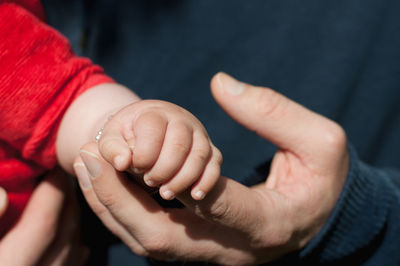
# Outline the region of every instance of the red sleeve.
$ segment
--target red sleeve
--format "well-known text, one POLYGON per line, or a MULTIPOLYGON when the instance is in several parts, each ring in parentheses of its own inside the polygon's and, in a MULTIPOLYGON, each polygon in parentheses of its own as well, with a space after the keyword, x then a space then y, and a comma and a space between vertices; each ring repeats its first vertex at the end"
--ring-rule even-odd
POLYGON ((0 125, 3 130, 0 131, 0 139, 4 140, 19 151, 24 159, 31 160, 46 168, 52 168, 55 164, 54 150, 55 138, 58 125, 64 113, 76 96, 88 88, 102 82, 111 81, 108 77, 104 75, 101 68, 91 63, 89 59, 76 57, 71 51, 67 40, 57 32, 43 23, 24 9, 12 4, 1 4, 0 9, 0 86, 0 125))
POLYGON ((21 8, 23 8, 34 15, 38 18, 43 21, 45 21, 45 15, 43 7, 40 2, 40 0, 0 0, 0 4, 7 3, 13 3, 17 5, 21 8))
MULTIPOLYGON (((55 146, 56 133, 60 122, 67 108, 77 96, 87 89, 101 83, 112 81, 99 66, 93 65, 88 59, 75 56, 72 52, 67 40, 59 33, 45 24, 42 20, 27 11, 26 6, 22 7, 15 4, 6 3, 0 0, 0 129, 0 186, 4 187, 9 195, 10 205, 5 216, 8 221, 16 218, 24 206, 33 188, 36 179, 47 170, 52 168, 56 165, 55 146)), ((0 223, 0 229, 5 227, 0 223)), ((31 0, 26 2, 38 2, 31 0)))

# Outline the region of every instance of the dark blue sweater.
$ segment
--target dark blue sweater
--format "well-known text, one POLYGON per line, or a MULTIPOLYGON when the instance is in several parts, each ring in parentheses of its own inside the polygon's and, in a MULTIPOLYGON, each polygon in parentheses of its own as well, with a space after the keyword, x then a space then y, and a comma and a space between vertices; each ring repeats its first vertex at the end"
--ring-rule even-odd
POLYGON ((233 122, 214 102, 209 91, 209 81, 213 74, 221 70, 249 83, 271 87, 311 109, 336 121, 344 127, 351 143, 351 168, 342 194, 331 216, 322 231, 301 251, 285 258, 296 264, 335 264, 348 262, 352 265, 400 265, 400 30, 400 0, 340 0, 332 1, 310 0, 255 0, 251 1, 235 0, 139 0, 59 1, 49 0, 44 2, 48 12, 49 22, 67 35, 78 53, 90 57, 119 82, 128 86, 144 98, 153 98, 171 101, 191 111, 204 123, 213 141, 224 155, 223 174, 247 184, 264 181, 266 172, 247 178, 252 168, 274 155, 275 147, 233 122))

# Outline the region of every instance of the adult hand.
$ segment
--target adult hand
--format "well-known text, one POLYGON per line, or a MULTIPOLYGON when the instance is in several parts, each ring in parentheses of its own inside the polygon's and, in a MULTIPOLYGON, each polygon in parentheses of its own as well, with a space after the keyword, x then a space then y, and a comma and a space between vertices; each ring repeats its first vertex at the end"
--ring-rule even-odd
MULTIPOLYGON (((272 90, 240 83, 225 74, 219 73, 212 79, 211 86, 214 97, 226 112, 237 121, 280 148, 273 160, 268 178, 265 183, 249 188, 223 176, 203 201, 193 201, 187 194, 177 197, 188 207, 184 209, 163 209, 146 193, 140 187, 126 180, 125 176, 115 170, 100 157, 95 143, 86 144, 81 151, 81 157, 76 160, 75 167, 82 189, 89 204, 102 221, 136 253, 160 259, 176 258, 180 260, 197 260, 229 265, 255 264, 271 261, 287 253, 304 247, 320 230, 333 208, 340 194, 348 172, 349 158, 345 133, 339 125, 317 114, 312 112, 272 90)), ((219 164, 221 160, 215 160, 214 164, 219 164)))
MULTIPOLYGON (((0 241, 0 265, 15 266, 41 265, 46 266, 77 265, 83 265, 88 255, 88 249, 80 244, 79 219, 79 214, 70 176, 58 169, 48 174, 35 190, 27 206, 18 222, 0 241)), ((2 189, 0 189, 0 217, 4 212, 7 207, 7 193, 2 189)))

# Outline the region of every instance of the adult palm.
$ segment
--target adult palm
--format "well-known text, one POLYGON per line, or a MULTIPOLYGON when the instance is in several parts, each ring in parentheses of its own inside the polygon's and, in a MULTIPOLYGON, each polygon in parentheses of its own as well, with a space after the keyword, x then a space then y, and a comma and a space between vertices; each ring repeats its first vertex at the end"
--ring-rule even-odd
MULTIPOLYGON (((92 208, 107 226, 129 246, 135 253, 160 259, 176 258, 182 260, 197 260, 229 265, 255 264, 273 260, 287 253, 304 247, 320 230, 333 208, 339 196, 348 172, 349 159, 345 134, 341 127, 332 121, 312 112, 272 90, 267 88, 256 87, 239 82, 224 73, 218 73, 211 82, 212 92, 216 100, 227 113, 238 122, 280 148, 274 157, 268 178, 266 172, 266 182, 253 187, 246 187, 228 178, 222 177, 213 189, 204 200, 196 201, 186 194, 181 195, 177 198, 186 205, 186 209, 163 209, 140 187, 126 180, 125 176, 112 168, 99 154, 95 143, 86 144, 82 149, 81 157, 76 160, 75 169, 85 196, 92 208)), ((222 160, 214 160, 213 164, 220 164, 222 160)))

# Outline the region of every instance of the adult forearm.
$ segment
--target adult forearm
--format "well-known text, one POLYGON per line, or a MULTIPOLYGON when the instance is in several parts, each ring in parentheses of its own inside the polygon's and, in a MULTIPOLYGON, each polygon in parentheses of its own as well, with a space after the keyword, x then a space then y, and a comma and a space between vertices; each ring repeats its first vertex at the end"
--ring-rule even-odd
POLYGON ((140 100, 138 96, 130 90, 119 84, 108 83, 95 86, 82 94, 69 107, 63 118, 57 134, 56 149, 57 158, 60 165, 69 173, 73 173, 73 161, 78 155, 80 147, 84 144, 95 139, 97 133, 107 120, 107 117, 120 109, 127 104, 140 100))

